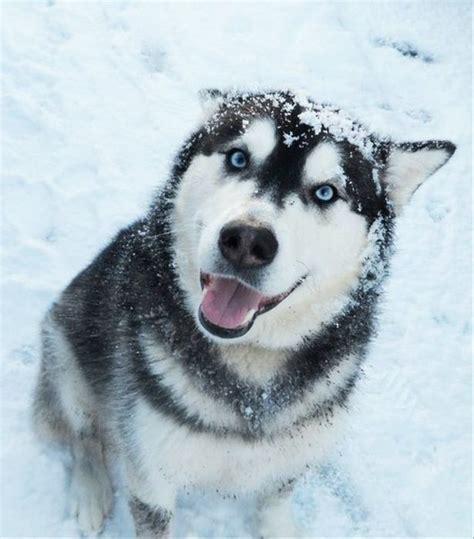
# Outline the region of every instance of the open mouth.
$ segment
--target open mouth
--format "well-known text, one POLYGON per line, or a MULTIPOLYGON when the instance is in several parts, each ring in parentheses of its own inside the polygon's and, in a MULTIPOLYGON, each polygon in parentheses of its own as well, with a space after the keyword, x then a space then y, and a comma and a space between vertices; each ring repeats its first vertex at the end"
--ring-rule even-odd
POLYGON ((273 297, 265 296, 255 289, 232 277, 224 277, 201 272, 201 286, 203 290, 203 294, 199 311, 199 319, 202 325, 213 335, 223 338, 234 338, 242 336, 249 331, 258 316, 274 308, 285 299, 304 281, 305 277, 301 278, 288 291, 273 297))

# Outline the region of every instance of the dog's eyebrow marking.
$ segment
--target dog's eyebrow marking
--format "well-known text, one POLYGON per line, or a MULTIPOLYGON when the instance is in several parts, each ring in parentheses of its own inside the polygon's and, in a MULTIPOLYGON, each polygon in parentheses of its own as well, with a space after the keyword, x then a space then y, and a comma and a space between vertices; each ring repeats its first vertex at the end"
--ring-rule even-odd
POLYGON ((322 183, 328 181, 339 184, 342 188, 345 184, 341 158, 338 148, 333 144, 329 142, 322 142, 310 153, 306 160, 303 171, 303 183, 306 185, 312 185, 322 183))
POLYGON ((252 121, 248 128, 242 136, 241 140, 247 147, 251 157, 263 162, 271 153, 277 142, 277 137, 274 121, 268 118, 266 119, 259 119, 252 121))

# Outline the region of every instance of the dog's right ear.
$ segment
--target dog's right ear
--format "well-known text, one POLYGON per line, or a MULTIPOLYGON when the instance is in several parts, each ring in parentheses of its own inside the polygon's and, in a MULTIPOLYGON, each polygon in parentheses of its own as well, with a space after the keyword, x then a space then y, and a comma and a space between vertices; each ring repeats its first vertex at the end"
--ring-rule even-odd
POLYGON ((219 108, 225 99, 226 95, 223 91, 213 88, 207 88, 199 91, 198 96, 199 96, 200 104, 207 119, 214 114, 219 108))
POLYGON ((430 176, 448 161, 456 149, 455 145, 449 141, 441 140, 421 142, 383 145, 386 155, 384 168, 382 177, 387 189, 388 194, 397 214, 401 212, 402 208, 406 205, 417 188, 430 176))

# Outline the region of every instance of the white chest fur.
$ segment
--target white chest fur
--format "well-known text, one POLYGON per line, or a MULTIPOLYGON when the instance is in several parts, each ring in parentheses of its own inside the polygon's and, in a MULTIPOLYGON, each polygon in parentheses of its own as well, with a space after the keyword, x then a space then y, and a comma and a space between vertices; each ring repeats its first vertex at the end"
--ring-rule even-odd
POLYGON ((256 441, 247 441, 235 436, 219 437, 209 433, 191 433, 187 427, 179 425, 151 407, 144 399, 136 403, 134 418, 134 441, 140 465, 150 485, 160 485, 164 483, 178 489, 190 487, 217 489, 223 494, 236 494, 257 491, 271 487, 274 483, 292 478, 302 472, 306 465, 319 461, 324 455, 339 428, 345 412, 341 408, 336 411, 330 424, 316 420, 280 435, 256 441))
MULTIPOLYGON (((325 417, 317 417, 310 421, 298 422, 318 406, 333 400, 353 375, 357 366, 356 358, 348 356, 335 367, 324 380, 314 382, 301 398, 263 425, 264 437, 251 441, 234 434, 224 436, 206 432, 194 432, 184 425, 180 425, 142 398, 137 401, 133 417, 133 446, 141 469, 151 484, 161 485, 164 481, 175 488, 198 487, 217 489, 224 494, 234 494, 262 490, 277 482, 291 478, 303 471, 306 465, 316 462, 322 458, 338 431, 346 412, 339 406, 333 406, 330 421, 325 417)), ((160 377, 161 381, 172 394, 174 399, 192 415, 197 415, 205 425, 216 428, 225 427, 235 431, 241 425, 241 419, 227 403, 217 401, 194 384, 190 375, 175 358, 169 356, 159 343, 149 338, 143 341, 149 366, 152 372, 160 377)), ((262 374, 256 370, 244 368, 240 374, 245 378, 263 382, 262 374)), ((282 358, 262 358, 265 364, 275 372, 282 364, 282 358)))

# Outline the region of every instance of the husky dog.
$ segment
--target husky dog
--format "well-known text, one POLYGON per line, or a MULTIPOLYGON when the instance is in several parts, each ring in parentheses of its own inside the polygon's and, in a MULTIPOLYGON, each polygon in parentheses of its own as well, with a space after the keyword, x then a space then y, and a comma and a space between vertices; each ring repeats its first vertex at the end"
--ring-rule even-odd
POLYGON ((225 496, 254 493, 261 509, 260 535, 288 535, 284 502, 293 481, 310 465, 322 459, 347 412, 363 358, 374 329, 377 303, 392 247, 394 221, 417 187, 448 160, 456 148, 450 141, 395 143, 376 137, 342 111, 287 92, 249 93, 208 92, 204 122, 182 147, 168 181, 144 218, 122 231, 67 288, 46 316, 42 330, 43 355, 34 408, 37 426, 72 449, 73 461, 71 489, 72 505, 82 531, 99 530, 112 504, 112 491, 103 451, 112 445, 124 463, 130 506, 139 536, 169 536, 177 491, 190 488, 213 489, 225 496))

